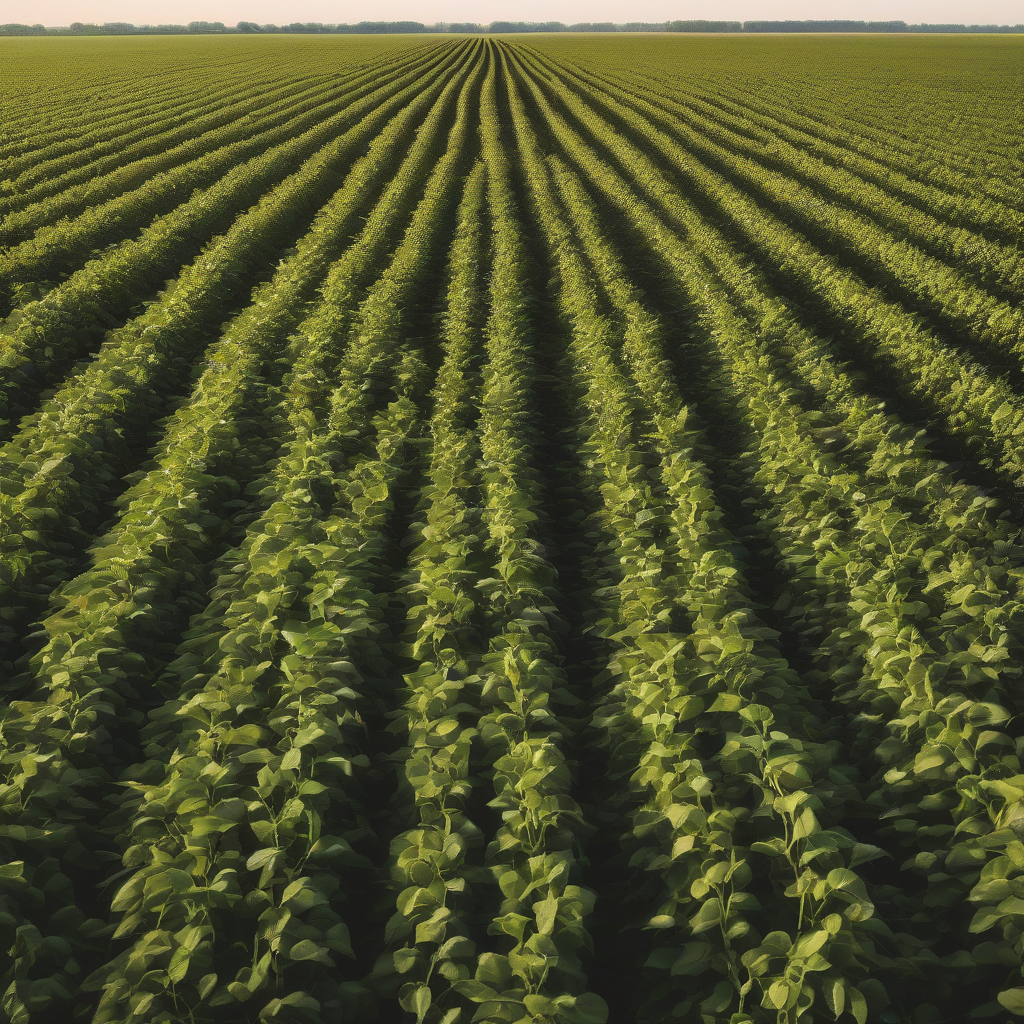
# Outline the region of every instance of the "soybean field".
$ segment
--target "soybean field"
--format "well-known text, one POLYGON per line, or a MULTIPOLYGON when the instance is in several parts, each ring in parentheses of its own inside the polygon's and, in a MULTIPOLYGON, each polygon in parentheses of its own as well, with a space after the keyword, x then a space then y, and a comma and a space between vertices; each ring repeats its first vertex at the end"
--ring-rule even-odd
POLYGON ((30 1024, 371 1024, 934 1024, 1024 1017, 1024 41, 1021 36, 665 36, 307 36, 0 40, 0 1021, 30 1024))

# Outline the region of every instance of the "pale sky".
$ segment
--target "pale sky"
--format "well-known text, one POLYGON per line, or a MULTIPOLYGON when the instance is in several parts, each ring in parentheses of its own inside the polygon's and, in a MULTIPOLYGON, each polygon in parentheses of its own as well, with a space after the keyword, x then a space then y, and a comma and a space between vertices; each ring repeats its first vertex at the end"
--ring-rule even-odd
POLYGON ((280 24, 295 22, 353 23, 364 20, 412 20, 430 24, 442 21, 488 23, 494 20, 584 22, 662 21, 680 19, 746 20, 823 19, 883 20, 937 23, 1024 24, 1023 0, 790 0, 586 0, 375 0, 371 3, 333 0, 157 0, 144 3, 139 0, 0 0, 0 21, 57 26, 79 21, 97 23, 123 21, 139 24, 183 24, 193 20, 221 21, 230 26, 241 20, 280 24))

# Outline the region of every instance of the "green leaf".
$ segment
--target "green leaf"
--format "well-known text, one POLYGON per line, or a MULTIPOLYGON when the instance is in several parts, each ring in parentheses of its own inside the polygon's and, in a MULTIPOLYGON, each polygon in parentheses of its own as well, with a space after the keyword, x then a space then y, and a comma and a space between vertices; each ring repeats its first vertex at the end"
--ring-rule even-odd
POLYGON ((454 987, 459 993, 473 1002, 483 1002, 498 999, 498 992, 486 985, 474 980, 465 980, 456 983, 454 987))
POLYGON ((170 981, 176 984, 182 981, 185 977, 188 971, 191 953, 187 948, 179 947, 172 956, 167 971, 167 975, 170 981))
POLYGON ((778 1009, 783 1009, 786 1005, 790 996, 790 987, 785 981, 779 980, 772 983, 768 990, 766 997, 768 1004, 778 1009))
POLYGON ((557 918, 557 913, 559 905, 556 897, 549 895, 546 899, 537 902, 534 907, 539 932, 543 935, 551 935, 557 918))
POLYGON ((752 723, 763 723, 770 724, 774 722, 774 716, 768 707, 757 704, 752 704, 740 710, 740 716, 752 723))
POLYGON ((260 1013, 260 1020, 276 1017, 281 1009, 287 1007, 303 1011, 305 1016, 313 1020, 320 1020, 321 1003, 306 992, 296 991, 285 996, 271 1000, 260 1013))
POLYGON ((819 827, 815 815, 809 808, 805 808, 795 822, 793 828, 792 837, 794 842, 808 837, 818 830, 819 827))
POLYGON ((325 949, 317 943, 307 938, 294 944, 289 951, 288 955, 290 959, 297 961, 315 960, 329 966, 333 966, 333 962, 325 949))
POLYGON ((701 1002, 700 1007, 702 1011, 709 1013, 724 1013, 734 1002, 737 998, 736 989, 727 981, 722 981, 717 984, 712 994, 701 1002))
POLYGON ((751 844, 751 850, 771 857, 776 857, 785 855, 787 849, 785 841, 781 837, 776 837, 771 839, 762 841, 756 841, 751 844))
POLYGON ((237 1000, 241 1002, 250 999, 253 993, 243 983, 236 981, 232 981, 227 986, 228 992, 237 1000))
POLYGON ((666 929, 675 926, 675 918, 670 915, 656 915, 650 919, 644 927, 655 929, 666 929))
POLYGON ((848 865, 852 868, 860 864, 869 862, 881 857, 891 856, 880 848, 872 845, 861 843, 855 843, 852 854, 848 865))
POLYGON ((265 848, 257 851, 249 857, 246 863, 247 868, 254 871, 264 867, 275 859, 278 855, 280 851, 274 848, 265 848))
POLYGON ((578 1020, 583 1024, 606 1024, 609 1012, 608 1007, 604 1000, 596 994, 588 992, 576 997, 574 1009, 578 1020))
POLYGON ((1024 987, 1020 987, 1002 991, 997 995, 997 999, 1000 1005, 1014 1014, 1020 1016, 1024 1016, 1024 987))
POLYGON ((845 986, 842 978, 826 977, 823 981, 824 996, 827 1004, 834 1017, 838 1020, 844 1012, 846 1000, 845 986))
POLYGON ((676 949, 670 949, 655 951, 659 953, 664 953, 668 955, 668 965, 673 976, 696 976, 707 970, 711 964, 713 949, 710 944, 703 942, 689 942, 684 945, 681 955, 676 957, 676 949))
POLYGON ((703 904, 698 912, 690 921, 693 934, 698 935, 710 929, 718 926, 721 916, 721 906, 719 900, 715 898, 709 900, 703 904))
POLYGON ((843 923, 843 919, 841 915, 834 913, 826 916, 822 922, 823 927, 829 934, 834 936, 842 930, 843 923))
MULTIPOLYGON (((491 952, 485 952, 480 955, 475 974, 476 981, 494 990, 501 991, 511 985, 512 973, 507 957, 491 952)), ((486 998, 495 998, 493 994, 486 998)))
POLYGON ((725 692, 719 694, 708 710, 710 712, 731 712, 738 711, 744 706, 745 702, 744 698, 739 695, 725 692))
POLYGON ((540 994, 528 994, 523 998, 523 1003, 528 1013, 534 1017, 547 1016, 552 1014, 557 1010, 550 998, 540 994))
POLYGON ((850 1011, 855 1018, 858 1024, 866 1024, 868 1017, 868 1005, 866 999, 859 989, 850 984, 846 984, 846 990, 850 1005, 850 1011))
POLYGON ((971 706, 966 715, 967 720, 976 727, 1000 724, 1008 720, 1011 716, 1009 711, 1000 705, 992 703, 978 703, 971 706))
POLYGON ((446 941, 438 950, 437 954, 439 958, 449 958, 470 957, 474 955, 475 951, 475 945, 473 941, 464 936, 454 936, 446 941))
POLYGON ((818 930, 816 931, 802 935, 797 941, 795 948, 796 955, 800 957, 807 957, 819 951, 829 938, 829 933, 824 930, 818 930))
POLYGON ((982 907, 975 914, 969 926, 969 932, 975 934, 983 932, 994 926, 1004 915, 998 909, 991 907, 982 907))
POLYGON ((432 1003, 432 994, 430 988, 426 985, 422 985, 417 990, 413 999, 413 1006, 417 1016, 417 1024, 422 1024, 423 1021, 432 1003))
POLYGON ((300 656, 307 657, 315 657, 325 648, 336 645, 343 636, 342 630, 335 624, 331 622, 320 622, 301 631, 282 630, 282 635, 300 656))
POLYGON ((991 417, 991 421, 992 425, 998 425, 1011 418, 1014 412, 1014 408, 1009 402, 1004 402, 991 417))
POLYGON ((419 959, 419 951, 414 948, 405 947, 394 952, 393 957, 395 968, 398 973, 406 973, 415 967, 419 959))

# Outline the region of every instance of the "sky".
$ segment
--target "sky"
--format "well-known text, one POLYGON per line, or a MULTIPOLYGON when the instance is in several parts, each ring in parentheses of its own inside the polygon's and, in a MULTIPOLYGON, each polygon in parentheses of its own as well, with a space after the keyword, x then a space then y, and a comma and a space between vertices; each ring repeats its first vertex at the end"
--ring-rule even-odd
POLYGON ((121 21, 137 24, 183 24, 193 20, 220 21, 232 26, 241 20, 281 24, 295 22, 355 23, 362 20, 489 23, 494 20, 584 22, 665 21, 679 19, 749 20, 822 19, 883 20, 937 23, 1011 24, 1024 23, 1024 6, 1020 0, 713 0, 629 0, 628 4, 620 0, 376 0, 372 4, 341 0, 115 0, 0 0, 0 21, 55 26, 68 25, 75 21, 99 23, 121 21))

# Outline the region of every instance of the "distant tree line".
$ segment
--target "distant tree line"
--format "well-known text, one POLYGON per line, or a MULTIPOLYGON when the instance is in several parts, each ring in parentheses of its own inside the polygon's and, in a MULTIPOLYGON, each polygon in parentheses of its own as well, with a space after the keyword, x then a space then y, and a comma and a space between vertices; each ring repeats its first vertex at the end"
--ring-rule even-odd
POLYGON ((230 28, 221 22, 192 21, 186 25, 135 25, 127 23, 88 24, 76 22, 66 27, 13 24, 0 25, 0 36, 148 35, 157 34, 352 34, 441 33, 492 34, 554 32, 601 32, 796 33, 862 32, 873 33, 1023 33, 1024 25, 908 24, 902 21, 871 22, 844 20, 818 21, 739 21, 678 20, 656 23, 581 23, 568 25, 558 22, 493 22, 487 25, 471 23, 440 23, 429 25, 411 21, 389 22, 361 22, 354 24, 293 23, 287 25, 261 24, 244 21, 230 28))

